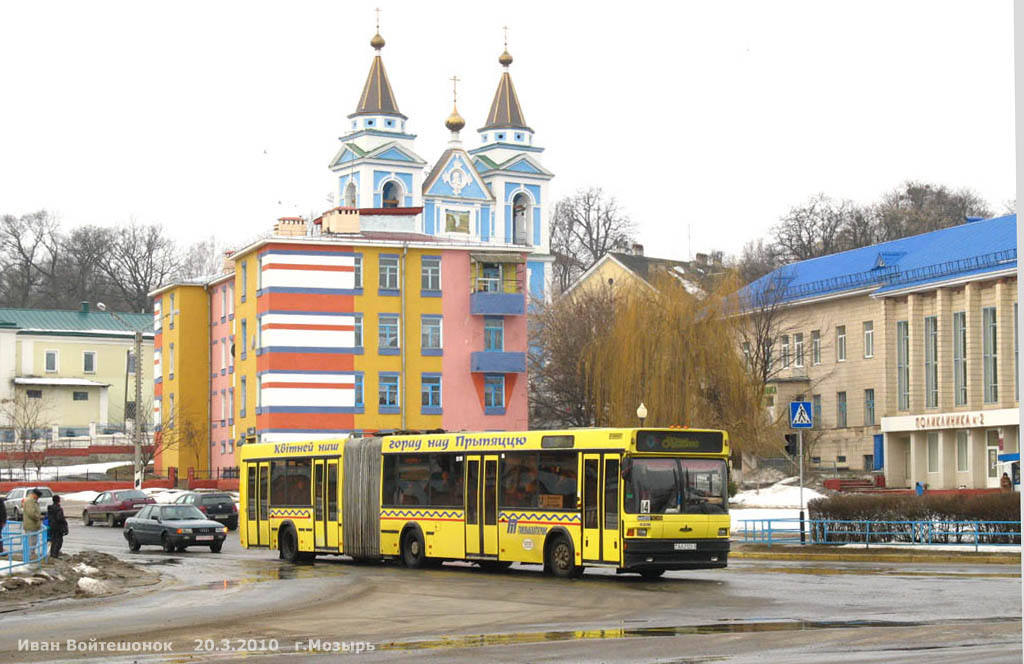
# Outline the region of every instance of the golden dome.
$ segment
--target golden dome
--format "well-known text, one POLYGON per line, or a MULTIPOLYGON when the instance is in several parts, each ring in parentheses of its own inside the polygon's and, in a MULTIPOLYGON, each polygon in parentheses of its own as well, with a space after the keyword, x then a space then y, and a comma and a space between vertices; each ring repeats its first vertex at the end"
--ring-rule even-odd
POLYGON ((510 53, 506 49, 499 57, 499 63, 503 66, 507 67, 514 61, 510 53))
POLYGON ((463 117, 459 113, 456 107, 453 107, 453 111, 446 120, 445 123, 446 128, 453 132, 458 132, 465 127, 466 123, 463 117))
POLYGON ((373 36, 370 42, 371 47, 377 50, 383 48, 386 42, 379 32, 373 36))

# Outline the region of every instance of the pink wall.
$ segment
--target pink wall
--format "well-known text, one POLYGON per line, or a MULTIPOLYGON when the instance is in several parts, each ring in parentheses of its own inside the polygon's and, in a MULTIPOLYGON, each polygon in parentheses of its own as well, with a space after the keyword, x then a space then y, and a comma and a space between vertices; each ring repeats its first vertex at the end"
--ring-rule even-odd
MULTIPOLYGON (((228 401, 227 392, 233 385, 233 374, 228 369, 221 375, 221 339, 227 339, 228 356, 227 363, 230 368, 233 363, 230 352, 233 323, 231 315, 233 295, 232 291, 233 279, 228 279, 210 288, 209 294, 211 310, 210 349, 211 382, 210 405, 211 422, 210 435, 210 448, 211 470, 215 473, 218 468, 236 466, 233 443, 232 428, 230 424, 230 402, 225 404, 225 418, 221 427, 221 390, 225 391, 224 400, 228 401), (222 307, 222 291, 227 291, 228 306, 226 312, 222 307)), ((235 353, 240 353, 240 346, 235 353)))
MULTIPOLYGON (((526 430, 528 425, 526 374, 518 374, 506 378, 506 415, 484 415, 482 374, 475 381, 470 369, 470 353, 484 350, 484 317, 470 315, 470 264, 468 251, 444 251, 442 258, 442 280, 444 291, 442 308, 444 320, 444 353, 442 362, 443 428, 449 431, 470 430, 526 430)), ((504 347, 507 352, 525 352, 527 348, 526 316, 505 316, 504 347)))

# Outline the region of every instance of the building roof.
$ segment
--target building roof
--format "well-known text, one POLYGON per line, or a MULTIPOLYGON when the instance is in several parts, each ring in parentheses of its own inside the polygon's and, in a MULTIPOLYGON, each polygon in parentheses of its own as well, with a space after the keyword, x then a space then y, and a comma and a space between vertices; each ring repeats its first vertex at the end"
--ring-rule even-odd
POLYGON ((112 313, 98 311, 0 308, 0 321, 10 323, 23 332, 30 332, 87 334, 91 336, 105 336, 130 334, 141 329, 145 336, 153 336, 153 319, 151 314, 116 313, 124 322, 117 320, 112 313))
POLYGON ((381 114, 396 115, 406 119, 404 115, 400 113, 381 57, 378 51, 372 62, 356 111, 350 117, 361 115, 377 115, 381 114))
POLYGON ((651 286, 655 285, 652 280, 656 273, 672 275, 682 284, 688 293, 700 297, 704 295, 704 290, 698 282, 707 275, 706 268, 695 262, 690 262, 648 257, 641 254, 613 252, 607 252, 568 287, 565 292, 567 294, 586 281, 607 261, 613 261, 651 286))
POLYGON ((509 72, 505 71, 502 75, 488 114, 486 124, 479 131, 502 128, 519 128, 533 131, 526 124, 516 92, 509 72))
POLYGON ((780 268, 748 285, 745 289, 748 296, 779 290, 778 302, 791 302, 867 289, 873 290, 876 296, 980 276, 1016 270, 1017 263, 1016 234, 1017 218, 1014 214, 985 220, 972 221, 953 227, 794 263, 780 268))

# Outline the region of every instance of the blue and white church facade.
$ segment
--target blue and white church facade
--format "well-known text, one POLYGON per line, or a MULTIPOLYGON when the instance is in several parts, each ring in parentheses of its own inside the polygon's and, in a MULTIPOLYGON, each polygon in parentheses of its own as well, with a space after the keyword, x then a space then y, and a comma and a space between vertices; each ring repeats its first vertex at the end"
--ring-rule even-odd
POLYGON ((554 175, 543 167, 539 158, 544 149, 534 144, 534 130, 527 125, 508 69, 513 59, 506 49, 498 59, 503 68, 485 125, 478 130, 481 145, 466 150, 459 135, 466 123, 454 108, 445 125, 451 133, 450 143, 431 169, 414 150, 415 135, 408 131, 409 119, 399 111, 380 53, 385 41, 378 33, 370 42, 376 52, 355 113, 348 117, 347 133, 340 138, 342 144, 329 165, 333 178, 332 189, 340 207, 360 210, 366 230, 402 230, 458 241, 480 242, 516 250, 529 249, 526 286, 532 298, 548 299, 554 258, 550 254, 547 218, 551 204, 548 185, 554 175), (383 208, 404 208, 402 215, 373 214, 383 208), (389 224, 387 228, 371 228, 374 219, 389 224))

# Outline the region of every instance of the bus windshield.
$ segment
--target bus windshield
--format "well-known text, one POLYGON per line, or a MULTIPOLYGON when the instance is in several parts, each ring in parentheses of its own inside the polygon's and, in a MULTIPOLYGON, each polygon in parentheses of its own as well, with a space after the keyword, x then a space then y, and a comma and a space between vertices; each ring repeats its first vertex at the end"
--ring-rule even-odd
POLYGON ((725 461, 716 459, 662 458, 637 458, 633 457, 626 477, 625 512, 635 514, 720 514, 727 512, 727 471, 725 461))

